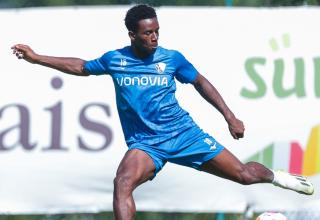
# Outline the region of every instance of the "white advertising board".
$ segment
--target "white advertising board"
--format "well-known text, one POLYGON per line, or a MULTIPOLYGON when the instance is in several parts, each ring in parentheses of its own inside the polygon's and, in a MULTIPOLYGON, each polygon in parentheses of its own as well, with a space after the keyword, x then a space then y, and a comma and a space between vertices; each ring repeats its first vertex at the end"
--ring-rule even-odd
MULTIPOLYGON (((88 60, 99 57, 107 51, 120 48, 130 43, 123 20, 128 7, 50 8, 12 10, 0 10, 1 29, 0 124, 0 213, 17 214, 44 213, 92 212, 112 210, 113 179, 119 162, 127 150, 116 110, 114 89, 111 78, 106 76, 77 77, 15 59, 9 48, 16 43, 28 44, 39 54, 68 57, 78 57, 88 60)), ((177 97, 179 102, 205 131, 211 134, 243 161, 266 149, 272 149, 297 143, 301 152, 292 154, 294 159, 303 156, 310 142, 314 145, 308 151, 319 156, 303 161, 306 170, 313 168, 310 178, 319 187, 319 163, 320 145, 318 129, 320 104, 320 59, 318 22, 320 18, 320 8, 263 9, 185 8, 162 7, 157 9, 160 25, 160 44, 164 47, 181 51, 194 66, 213 83, 237 117, 244 121, 246 129, 245 138, 238 141, 233 140, 222 116, 211 106, 200 97, 191 85, 178 85, 177 97), (315 126, 313 140, 308 137, 315 126)), ((263 184, 250 186, 244 186, 184 167, 168 164, 155 179, 138 188, 134 194, 138 210, 170 211, 243 212, 248 206, 255 210, 279 210, 316 209, 319 205, 319 193, 308 197, 263 184)), ((292 151, 273 150, 269 155, 260 153, 266 160, 272 158, 282 159, 274 152, 288 152, 292 151)), ((290 168, 292 164, 285 164, 276 161, 270 164, 279 164, 290 168)))

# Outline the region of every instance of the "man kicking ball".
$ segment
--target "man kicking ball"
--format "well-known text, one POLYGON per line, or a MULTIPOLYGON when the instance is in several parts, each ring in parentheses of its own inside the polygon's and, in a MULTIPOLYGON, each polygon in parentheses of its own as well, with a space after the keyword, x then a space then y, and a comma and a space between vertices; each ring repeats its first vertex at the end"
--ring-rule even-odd
POLYGON ((19 44, 12 46, 13 52, 19 59, 23 59, 31 63, 43 65, 70 74, 79 76, 100 75, 106 74, 111 76, 115 86, 117 106, 121 123, 128 149, 119 166, 114 181, 114 212, 116 220, 133 220, 136 212, 133 194, 134 189, 143 183, 154 178, 167 162, 173 163, 193 168, 246 185, 258 183, 269 183, 304 194, 311 195, 314 191, 313 185, 304 177, 282 172, 275 172, 256 162, 242 163, 228 150, 210 135, 202 131, 185 110, 181 108, 175 97, 176 84, 175 79, 183 83, 191 83, 204 99, 214 106, 223 116, 228 124, 231 135, 236 139, 242 138, 244 134, 244 125, 228 107, 215 87, 178 51, 166 49, 158 45, 159 33, 159 25, 155 9, 147 5, 135 5, 126 13, 125 22, 131 44, 121 49, 110 51, 95 60, 87 61, 77 58, 55 57, 36 54, 28 45, 19 44))

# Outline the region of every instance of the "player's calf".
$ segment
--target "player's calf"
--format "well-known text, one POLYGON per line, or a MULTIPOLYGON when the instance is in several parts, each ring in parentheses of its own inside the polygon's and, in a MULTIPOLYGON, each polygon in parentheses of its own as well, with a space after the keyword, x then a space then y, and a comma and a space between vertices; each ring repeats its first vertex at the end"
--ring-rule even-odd
POLYGON ((255 162, 249 162, 245 164, 240 164, 236 170, 237 170, 234 181, 235 181, 243 185, 249 185, 259 183, 271 183, 273 178, 273 174, 272 171, 267 168, 263 165, 259 163, 255 162))

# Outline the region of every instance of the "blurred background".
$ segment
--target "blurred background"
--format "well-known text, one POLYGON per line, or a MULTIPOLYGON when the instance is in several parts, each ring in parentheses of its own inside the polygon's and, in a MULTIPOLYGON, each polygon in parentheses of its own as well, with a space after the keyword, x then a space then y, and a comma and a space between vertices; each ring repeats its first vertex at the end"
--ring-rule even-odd
MULTIPOLYGON (((118 5, 122 6, 126 6, 138 3, 146 3, 156 7, 165 6, 189 6, 201 6, 205 7, 207 6, 221 8, 227 7, 236 8, 240 7, 245 8, 249 7, 253 9, 257 8, 262 9, 292 7, 308 7, 317 8, 320 3, 320 0, 152 0, 144 1, 122 0, 0 0, 0 9, 3 13, 8 9, 28 9, 38 7, 61 7, 65 6, 72 7, 99 6, 114 6, 118 5)), ((174 210, 162 212, 156 211, 138 211, 136 219, 141 220, 254 220, 261 213, 257 212, 254 212, 249 208, 242 213, 222 212, 210 212, 206 211, 192 212, 176 211, 174 210)), ((1 206, 0 209, 0 220, 110 220, 114 219, 111 211, 100 211, 89 213, 77 213, 33 214, 9 214, 1 211, 1 206)), ((320 215, 319 212, 297 211, 281 211, 286 215, 289 220, 302 220, 306 219, 311 220, 316 220, 320 219, 320 215)), ((0 20, 1 25, 10 25, 11 22, 4 24, 5 20, 0 20)), ((194 202, 201 203, 201 200, 194 202)), ((6 40, 1 37, 1 41, 6 40)))
POLYGON ((65 6, 88 5, 124 5, 138 3, 146 3, 155 6, 225 6, 248 7, 268 7, 291 6, 298 6, 315 5, 319 5, 320 1, 318 0, 147 0, 143 1, 125 0, 40 0, 36 1, 24 0, 0 0, 0 8, 13 8, 32 7, 36 7, 65 6))

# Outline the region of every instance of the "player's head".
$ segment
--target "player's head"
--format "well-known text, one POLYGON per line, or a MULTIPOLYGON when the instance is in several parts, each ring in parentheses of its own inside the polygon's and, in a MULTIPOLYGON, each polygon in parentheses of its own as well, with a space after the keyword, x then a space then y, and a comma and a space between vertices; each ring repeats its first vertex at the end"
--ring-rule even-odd
POLYGON ((138 29, 140 20, 148 19, 157 18, 157 16, 154 8, 148 5, 143 4, 139 4, 134 6, 127 11, 125 19, 125 24, 128 30, 129 31, 136 32, 138 29))
POLYGON ((125 19, 125 24, 129 32, 129 36, 131 40, 131 44, 135 52, 140 56, 146 56, 152 53, 156 49, 158 45, 159 29, 159 25, 156 14, 155 9, 150 6, 143 4, 133 6, 133 7, 128 10, 125 19))

